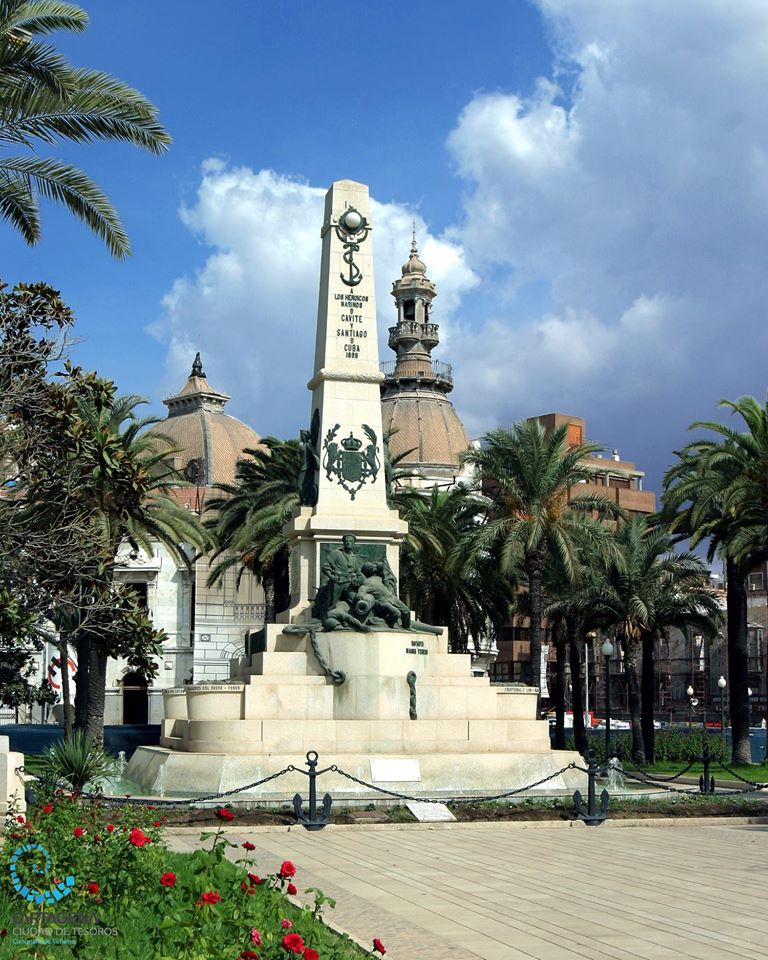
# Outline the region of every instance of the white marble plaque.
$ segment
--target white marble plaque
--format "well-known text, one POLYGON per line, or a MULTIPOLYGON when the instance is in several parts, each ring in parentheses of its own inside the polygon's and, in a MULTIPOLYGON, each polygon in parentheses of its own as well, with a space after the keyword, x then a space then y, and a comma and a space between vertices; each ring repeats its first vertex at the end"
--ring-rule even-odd
POLYGON ((372 782, 420 782, 421 778, 419 760, 414 758, 396 759, 370 759, 371 777, 372 782))
POLYGON ((416 818, 419 822, 437 822, 456 821, 455 817, 444 803, 431 803, 420 801, 408 801, 406 806, 416 818))

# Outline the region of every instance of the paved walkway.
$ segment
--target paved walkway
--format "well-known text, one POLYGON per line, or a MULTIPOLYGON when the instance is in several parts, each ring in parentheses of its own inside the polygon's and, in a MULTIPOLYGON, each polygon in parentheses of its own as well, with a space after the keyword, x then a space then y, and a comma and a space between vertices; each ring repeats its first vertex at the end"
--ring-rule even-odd
MULTIPOLYGON (((231 840, 250 839, 256 846, 257 870, 271 873, 286 857, 296 863, 298 889, 316 885, 339 902, 330 916, 335 924, 369 947, 375 935, 387 946, 387 960, 637 960, 768 960, 768 826, 700 825, 621 826, 609 824, 596 828, 544 825, 526 828, 508 824, 455 825, 436 827, 326 829, 317 833, 294 830, 228 831, 231 840)), ((198 844, 195 834, 169 837, 173 849, 192 849, 198 844)))

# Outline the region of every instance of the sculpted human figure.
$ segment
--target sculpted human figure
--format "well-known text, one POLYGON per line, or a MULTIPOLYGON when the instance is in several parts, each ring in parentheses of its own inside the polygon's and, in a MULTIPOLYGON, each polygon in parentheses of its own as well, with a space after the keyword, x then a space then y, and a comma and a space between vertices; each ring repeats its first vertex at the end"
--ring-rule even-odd
POLYGON ((329 609, 334 608, 345 595, 349 588, 354 588, 361 575, 362 562, 356 551, 356 536, 348 534, 342 538, 342 546, 329 554, 322 566, 322 572, 328 582, 329 590, 329 609))
POLYGON ((380 617, 392 628, 400 627, 407 630, 410 626, 411 614, 409 609, 385 581, 386 574, 384 564, 380 563, 367 562, 362 565, 361 572, 364 579, 359 583, 355 597, 354 612, 363 620, 370 614, 380 617))

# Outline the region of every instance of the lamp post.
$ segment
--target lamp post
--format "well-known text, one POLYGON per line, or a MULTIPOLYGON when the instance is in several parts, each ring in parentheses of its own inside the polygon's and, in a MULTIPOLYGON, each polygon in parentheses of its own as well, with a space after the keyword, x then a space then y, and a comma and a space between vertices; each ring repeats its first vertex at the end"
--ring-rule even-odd
POLYGON ((725 723, 725 712, 724 708, 725 702, 725 690, 727 683, 725 678, 722 674, 717 681, 717 685, 720 691, 721 723, 721 732, 724 744, 726 740, 725 723))
POLYGON ((614 652, 614 646, 610 639, 606 638, 601 646, 601 650, 605 659, 605 706, 606 710, 605 725, 605 760, 607 764, 610 759, 611 733, 610 730, 610 659, 614 652))
POLYGON ((747 691, 748 695, 748 725, 751 729, 751 721, 752 719, 751 714, 752 712, 751 699, 753 695, 753 691, 751 687, 748 687, 747 691))
POLYGON ((689 685, 686 691, 686 695, 688 696, 689 700, 689 733, 692 728, 692 718, 694 703, 694 690, 692 686, 693 685, 689 685))

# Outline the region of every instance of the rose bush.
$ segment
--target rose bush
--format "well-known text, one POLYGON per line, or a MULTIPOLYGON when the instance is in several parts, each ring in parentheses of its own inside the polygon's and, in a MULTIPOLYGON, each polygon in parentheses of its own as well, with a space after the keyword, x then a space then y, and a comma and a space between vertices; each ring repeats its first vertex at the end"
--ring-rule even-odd
POLYGON ((313 899, 303 909, 291 904, 285 893, 298 894, 296 865, 286 859, 274 873, 255 872, 254 843, 231 843, 221 829, 237 816, 228 810, 217 831, 200 836, 206 847, 189 854, 170 853, 162 839, 167 816, 159 817, 152 807, 135 804, 110 809, 102 802, 59 793, 30 809, 28 818, 9 817, 0 850, 0 929, 9 931, 8 943, 22 913, 28 942, 13 944, 12 956, 62 960, 119 957, 155 960, 172 957, 182 960, 298 960, 351 960, 369 955, 345 936, 338 936, 325 925, 323 911, 336 903, 314 887, 304 891, 313 899), (11 883, 10 863, 15 851, 26 844, 43 846, 52 860, 48 874, 43 856, 26 854, 15 862, 19 877, 31 888, 45 888, 69 876, 75 879, 70 893, 54 906, 36 905, 20 897, 11 883), (87 932, 76 937, 73 945, 42 936, 29 938, 29 930, 50 931, 51 911, 78 912, 89 917, 87 932))

